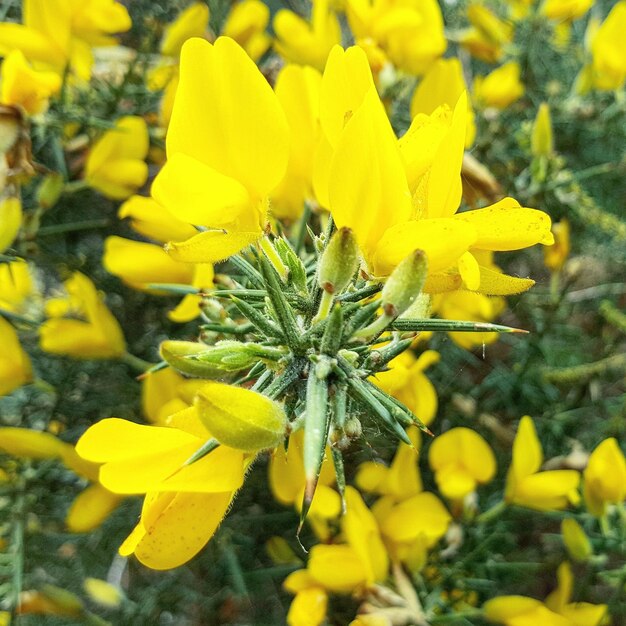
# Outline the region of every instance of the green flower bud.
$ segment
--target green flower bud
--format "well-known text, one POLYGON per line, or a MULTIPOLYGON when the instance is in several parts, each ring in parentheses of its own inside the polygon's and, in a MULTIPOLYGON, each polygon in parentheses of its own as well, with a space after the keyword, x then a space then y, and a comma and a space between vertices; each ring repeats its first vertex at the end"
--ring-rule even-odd
POLYGON ((64 183, 63 176, 57 173, 53 173, 46 176, 36 191, 36 197, 39 204, 43 209, 48 209, 55 205, 63 191, 64 183))
POLYGON ((337 231, 332 237, 323 253, 319 263, 318 282, 319 286, 330 294, 336 294, 342 291, 350 282, 358 268, 360 256, 356 240, 351 230, 344 227, 337 231))
POLYGON ((217 382, 211 382, 202 387, 198 392, 194 402, 200 418, 213 437, 224 445, 250 452, 273 448, 282 443, 286 433, 287 417, 281 405, 254 391, 217 382))
POLYGON ((395 318, 409 309, 421 293, 427 274, 428 266, 426 254, 421 250, 415 250, 399 263, 387 280, 383 288, 381 296, 383 310, 386 316, 395 318))
POLYGON ((307 278, 306 269, 300 258, 285 238, 277 238, 274 242, 274 248, 287 268, 288 270, 288 280, 296 289, 301 295, 308 295, 307 284, 307 278))
POLYGON ((202 343, 186 341, 166 340, 160 344, 160 356, 164 360, 172 367, 178 371, 193 377, 208 378, 215 378, 223 376, 223 370, 221 370, 210 363, 205 363, 190 357, 194 357, 207 351, 208 347, 202 343))

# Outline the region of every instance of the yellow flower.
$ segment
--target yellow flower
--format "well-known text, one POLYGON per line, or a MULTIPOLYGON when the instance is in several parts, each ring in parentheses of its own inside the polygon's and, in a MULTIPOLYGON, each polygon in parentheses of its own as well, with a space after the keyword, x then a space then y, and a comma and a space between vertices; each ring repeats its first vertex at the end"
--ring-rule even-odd
POLYGON ((5 23, 0 24, 0 55, 5 56, 13 50, 20 50, 29 61, 62 74, 68 64, 78 77, 85 80, 89 78, 93 61, 91 47, 97 45, 110 45, 116 42, 109 35, 130 30, 131 22, 127 10, 122 4, 113 0, 58 0, 52 3, 48 0, 24 0, 22 12, 25 24, 5 23))
POLYGON ((577 561, 585 561, 592 555, 593 549, 589 540, 583 529, 575 519, 571 518, 564 518, 561 524, 561 530, 565 546, 571 558, 577 561))
POLYGON ((199 39, 192 39, 185 43, 181 54, 180 83, 167 137, 167 162, 157 177, 152 188, 153 197, 176 217, 189 224, 203 227, 203 231, 185 241, 169 244, 168 250, 174 259, 189 262, 213 262, 225 259, 261 237, 266 227, 268 215, 268 194, 281 180, 286 169, 289 149, 287 124, 277 99, 270 86, 246 53, 230 38, 220 37, 214 45, 199 39))
POLYGON ((453 113, 442 107, 430 116, 418 115, 405 135, 397 141, 375 89, 371 88, 340 134, 332 161, 328 186, 331 211, 338 227, 350 227, 354 233, 370 272, 377 276, 388 276, 399 262, 417 249, 423 250, 428 258, 429 278, 426 283, 426 291, 449 291, 459 287, 461 279, 470 290, 503 294, 522 291, 533 285, 481 267, 473 253, 486 250, 512 250, 552 241, 549 216, 539 211, 523 208, 510 197, 486 208, 456 214, 461 198, 461 167, 464 149, 467 108, 465 96, 460 97, 453 113))
POLYGON ((626 79, 626 40, 623 35, 626 29, 626 1, 622 0, 614 5, 604 22, 600 25, 592 36, 591 45, 592 64, 591 69, 594 88, 602 90, 617 90, 622 87, 626 79))
POLYGON ((487 619, 508 626, 600 626, 607 614, 607 605, 595 605, 583 602, 571 602, 573 587, 573 577, 569 563, 562 563, 558 569, 558 588, 550 594, 544 603, 529 597, 521 596, 500 596, 486 602, 483 608, 487 619))
POLYGON ((586 506, 590 513, 597 517, 602 517, 606 514, 607 504, 621 504, 626 497, 626 460, 615 438, 610 438, 601 442, 591 454, 586 468, 584 472, 584 484, 583 491, 586 506))
POLYGON ((134 193, 146 182, 148 175, 148 167, 145 161, 149 146, 149 138, 146 123, 141 117, 128 116, 119 119, 113 129, 105 132, 93 146, 88 155, 85 167, 85 180, 89 186, 99 191, 108 198, 119 200, 126 199, 134 193))
MULTIPOLYGON (((411 100, 411 117, 413 118, 420 114, 430 115, 440 106, 445 105, 453 109, 460 97, 467 88, 463 74, 463 70, 459 59, 454 58, 436 60, 421 80, 411 100)), ((476 132, 473 109, 468 98, 468 108, 465 147, 469 148, 473 143, 476 132)))
POLYGON ((31 116, 43 113, 47 110, 50 97, 59 92, 61 85, 61 78, 57 73, 49 71, 38 71, 31 68, 20 50, 14 50, 7 55, 1 66, 0 103, 18 106, 31 116))
POLYGON ((408 350, 389 362, 389 370, 378 373, 370 379, 383 390, 397 399, 413 412, 413 414, 425 424, 429 425, 433 420, 436 414, 438 406, 437 392, 433 385, 424 373, 426 369, 439 361, 440 355, 436 351, 428 350, 416 357, 408 350))
POLYGON ((305 201, 314 198, 312 183, 314 156, 321 136, 319 105, 322 75, 314 68, 288 65, 281 70, 275 88, 276 95, 285 113, 291 132, 291 142, 287 170, 283 179, 271 195, 271 213, 280 219, 297 220, 302 213, 305 201))
POLYGON ((201 2, 194 2, 179 14, 179 16, 170 24, 165 29, 160 47, 161 54, 172 57, 178 58, 184 43, 187 39, 194 37, 202 37, 207 29, 209 20, 209 9, 207 5, 201 2))
POLYGON ((241 451, 221 446, 191 464, 186 463, 211 437, 195 413, 183 410, 170 418, 171 427, 144 426, 116 418, 106 419, 89 428, 76 445, 78 455, 90 461, 102 464, 99 478, 102 485, 117 494, 146 494, 140 521, 120 548, 120 555, 127 556, 133 554, 146 566, 159 570, 177 567, 194 557, 211 538, 225 515, 236 492, 242 484, 246 467, 251 459, 246 459, 241 451))
POLYGON ((555 20, 571 21, 582 17, 591 7, 596 0, 545 0, 541 7, 541 13, 549 19, 555 20))
POLYGON ((269 48, 272 41, 271 37, 266 32, 270 14, 268 6, 260 0, 243 0, 233 5, 222 28, 222 35, 230 37, 242 46, 253 61, 257 62, 269 48))
POLYGON ((544 262, 547 268, 554 272, 560 271, 568 258, 570 250, 570 229, 568 220, 564 218, 560 222, 553 224, 552 229, 555 241, 554 245, 544 248, 544 262))
POLYGON ((0 396, 8 394, 19 387, 32 381, 33 377, 31 363, 29 357, 20 345, 18 336, 11 324, 2 317, 0 317, 0 343, 3 347, 0 353, 0 396))
POLYGON ((551 118, 549 105, 544 102, 539 107, 537 114, 533 124, 531 138, 531 153, 536 157, 548 157, 552 155, 554 149, 553 144, 553 135, 551 118))
POLYGON ((80 272, 76 272, 64 283, 68 296, 49 301, 46 306, 49 317, 40 328, 40 347, 47 352, 81 358, 116 358, 122 356, 126 349, 124 337, 118 322, 107 308, 92 282, 80 272), (71 319, 63 317, 67 314, 80 315, 84 319, 71 319))
POLYGON ((499 109, 504 109, 524 95, 525 91, 524 85, 520 81, 520 65, 515 61, 511 61, 492 71, 492 72, 485 77, 477 76, 474 81, 474 95, 477 101, 484 107, 491 107, 499 109))
POLYGON ((477 433, 469 428, 456 427, 436 437, 429 448, 429 464, 435 475, 435 479, 442 494, 446 497, 453 500, 459 500, 476 490, 477 484, 486 484, 492 480, 496 471, 496 463, 494 454, 487 442, 477 433))
POLYGON ((109 515, 121 503, 121 498, 97 483, 99 465, 81 459, 76 453, 74 446, 61 441, 49 433, 21 428, 0 428, 0 449, 14 456, 36 460, 49 459, 60 460, 69 469, 92 483, 75 498, 68 511, 66 518, 66 525, 71 532, 88 532, 100 526, 109 515))
POLYGON ((20 199, 16 197, 2 197, 0 200, 0 255, 12 245, 21 227, 22 215, 22 207, 20 199))
POLYGON ((29 268, 28 263, 22 260, 17 260, 12 262, 0 264, 0 309, 15 313, 20 313, 24 311, 26 302, 34 293, 32 277, 29 268))
POLYGON ((389 468, 378 462, 365 462, 360 464, 355 480, 357 486, 363 491, 386 496, 391 496, 398 501, 406 499, 422 491, 422 482, 418 467, 418 456, 420 445, 420 433, 418 429, 412 426, 406 431, 412 442, 413 447, 401 442, 398 446, 396 453, 389 468))
MULTIPOLYGON (((306 481, 303 460, 303 431, 299 431, 289 437, 288 448, 285 452, 284 446, 278 446, 271 457, 269 467, 269 485, 275 500, 287 506, 293 506, 300 512, 303 500, 306 481)), ((323 464, 311 506, 307 516, 307 520, 318 537, 325 540, 329 537, 328 521, 337 518, 341 512, 341 500, 339 495, 332 487, 335 481, 335 472, 333 464, 329 461, 330 451, 327 451, 323 464)))
POLYGON ((512 41, 514 32, 513 25, 500 19, 486 7, 479 4, 471 4, 468 8, 468 18, 473 27, 465 31, 461 40, 462 45, 475 57, 488 63, 494 63, 500 60, 503 54, 503 48, 512 41))
POLYGON ((422 74, 434 60, 441 56, 446 50, 443 19, 437 0, 410 0, 402 2, 395 0, 346 0, 346 13, 348 21, 357 43, 373 41, 386 55, 396 68, 410 74, 422 74))
POLYGON ((274 44, 275 51, 288 62, 304 65, 309 65, 319 70, 323 70, 328 56, 334 45, 341 43, 341 29, 338 18, 330 7, 330 0, 312 0, 310 23, 290 10, 284 9, 277 12, 273 22, 273 26, 276 37, 274 44))
POLYGON ((570 503, 575 504, 581 500, 577 490, 580 480, 580 474, 574 470, 556 470, 540 472, 540 468, 543 462, 543 452, 532 420, 528 415, 521 419, 516 437, 513 446, 513 454, 512 463, 508 472, 505 499, 507 503, 543 511, 565 509, 570 503))

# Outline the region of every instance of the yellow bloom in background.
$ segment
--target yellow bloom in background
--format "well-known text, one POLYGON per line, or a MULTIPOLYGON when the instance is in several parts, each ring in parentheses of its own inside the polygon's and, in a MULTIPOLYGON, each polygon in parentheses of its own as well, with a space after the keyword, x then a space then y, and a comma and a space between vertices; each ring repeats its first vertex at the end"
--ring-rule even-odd
POLYGON ((540 104, 535 120, 533 124, 531 136, 531 152, 534 157, 548 157, 552 155, 554 150, 553 132, 549 105, 544 102, 540 104))
POLYGON ((555 242, 552 246, 548 246, 544 248, 544 262, 547 268, 554 272, 560 271, 564 265, 570 253, 570 227, 567 219, 563 219, 559 222, 552 225, 552 231, 554 236, 555 242))
POLYGON ((222 35, 230 37, 239 43, 253 61, 257 62, 267 51, 271 45, 272 39, 266 31, 269 21, 270 14, 268 6, 260 0, 243 0, 233 5, 222 28, 222 35))
POLYGON ((90 427, 77 443, 76 450, 80 456, 93 462, 103 463, 99 477, 101 484, 117 494, 146 494, 139 523, 120 547, 120 554, 124 556, 134 554, 141 563, 153 569, 171 569, 188 561, 202 549, 213 535, 225 515, 236 492, 242 484, 246 467, 252 459, 246 459, 241 451, 221 446, 191 464, 185 464, 211 436, 196 415, 184 410, 171 418, 171 427, 145 426, 114 418, 104 420, 90 427))
POLYGON ((49 71, 38 71, 30 67, 23 54, 20 50, 14 50, 7 55, 0 68, 0 103, 18 106, 31 116, 43 113, 47 110, 50 98, 58 93, 61 87, 61 78, 57 73, 49 71))
POLYGON ((589 540, 583 529, 575 519, 571 518, 564 518, 561 524, 561 530, 564 544, 570 557, 577 561, 585 561, 593 554, 593 549, 589 540))
POLYGON ((321 136, 319 105, 322 75, 313 68, 287 64, 281 71, 276 82, 275 93, 285 113, 291 132, 291 140, 288 166, 284 178, 271 194, 271 214, 281 219, 296 220, 301 216, 306 201, 314 198, 312 178, 315 153, 321 136))
POLYGON ((15 197, 4 197, 0 199, 0 255, 12 245, 18 234, 22 223, 22 207, 20 199, 15 197))
POLYGON ((371 88, 340 134, 330 168, 329 187, 330 208, 337 226, 352 228, 370 272, 376 276, 387 276, 400 261, 417 249, 423 250, 428 258, 429 279, 425 291, 449 291, 458 288, 461 280, 471 290, 502 295, 526 290, 533 282, 512 278, 480 266, 473 252, 520 249, 539 243, 552 243, 549 216, 539 211, 523 208, 513 199, 507 198, 489 207, 455 214, 461 200, 461 169, 466 133, 467 103, 463 95, 452 112, 443 108, 428 116, 418 115, 405 135, 397 141, 375 89, 371 88))
POLYGON ((46 310, 49 317, 40 327, 40 344, 43 351, 79 358, 96 359, 119 358, 125 353, 126 347, 121 327, 104 303, 102 297, 88 278, 76 271, 64 284, 67 293, 66 297, 49 300, 46 305, 46 310), (79 316, 83 319, 69 319, 66 315, 79 316))
POLYGON ((626 1, 622 0, 613 6, 607 17, 592 35, 590 44, 592 59, 591 67, 593 86, 600 90, 617 90, 621 88, 626 80, 626 39, 624 35, 626 28, 626 1))
POLYGON ((529 597, 521 596, 500 596, 486 602, 483 607, 486 618, 490 621, 500 623, 506 626, 600 626, 607 614, 607 605, 598 605, 582 602, 571 602, 573 587, 573 578, 570 566, 567 562, 559 566, 557 575, 558 579, 558 588, 550 594, 544 603, 529 597))
POLYGON ((160 51, 162 55, 172 57, 178 58, 180 54, 182 47, 186 40, 192 37, 202 37, 205 33, 208 27, 209 17, 209 9, 207 5, 202 2, 194 2, 181 12, 177 18, 165 28, 161 42, 160 51))
POLYGON ((495 63, 502 59, 504 48, 513 41, 514 29, 512 24, 499 18, 486 7, 480 4, 469 4, 467 15, 472 26, 463 33, 461 43, 473 56, 488 63, 495 63))
POLYGON ((354 481, 360 490, 385 496, 391 496, 398 501, 406 499, 421 492, 423 487, 418 465, 418 455, 420 447, 420 431, 414 426, 407 428, 407 433, 412 442, 413 447, 401 442, 398 446, 396 453, 389 468, 380 462, 365 462, 360 464, 354 481))
POLYGON ((208 263, 222 260, 239 251, 262 236, 268 220, 268 194, 280 181, 285 173, 288 157, 288 127, 278 101, 270 86, 243 49, 231 39, 221 36, 214 45, 199 39, 190 39, 183 47, 181 57, 180 82, 167 137, 167 162, 152 185, 152 196, 176 217, 187 223, 203 227, 203 231, 187 240, 168 244, 168 251, 174 259, 187 262, 208 263))
POLYGON ((425 72, 431 63, 445 52, 447 45, 444 33, 444 25, 440 7, 436 0, 410 0, 403 2, 391 0, 346 0, 346 15, 357 44, 373 41, 397 69, 412 74, 419 75, 425 72))
POLYGON ((33 278, 28 263, 22 260, 18 260, 7 263, 0 264, 0 309, 10 312, 16 313, 20 313, 24 311, 26 307, 26 303, 34 293, 33 278))
POLYGON ((36 460, 55 459, 60 461, 69 469, 91 483, 74 500, 70 506, 66 518, 66 524, 69 530, 76 533, 89 532, 100 526, 110 514, 120 503, 122 499, 97 483, 99 465, 81 459, 76 453, 74 446, 64 442, 49 433, 23 428, 0 428, 0 449, 13 456, 36 460))
POLYGON ((334 45, 341 44, 341 29, 339 21, 331 7, 329 0, 312 0, 312 7, 309 22, 290 10, 282 9, 277 12, 273 21, 273 26, 276 37, 274 44, 274 49, 285 61, 302 65, 309 65, 319 70, 323 70, 329 54, 334 45))
POLYGON ((184 387, 190 383, 203 384, 199 381, 188 381, 169 366, 154 372, 147 373, 142 380, 141 393, 141 399, 142 413, 146 420, 153 424, 163 426, 167 425, 167 418, 171 415, 192 405, 195 388, 187 402, 183 392, 184 387))
POLYGON ((22 13, 23 17, 23 24, 5 22, 0 25, 0 55, 5 56, 13 50, 20 50, 29 61, 44 68, 52 69, 61 75, 68 64, 80 79, 86 80, 89 78, 93 61, 91 47, 102 45, 113 45, 115 41, 110 35, 127 31, 131 26, 131 20, 125 7, 120 3, 113 0, 58 0, 54 3, 47 0, 24 0, 22 13))
POLYGON ((585 503, 590 513, 599 518, 606 514, 607 506, 611 504, 620 505, 626 498, 626 459, 615 438, 610 438, 601 442, 594 450, 590 456, 587 466, 584 472, 584 481, 583 490, 585 503))
POLYGON ((498 109, 504 109, 524 95, 525 91, 524 85, 520 82, 520 65, 515 61, 511 61, 496 69, 486 76, 477 76, 474 81, 473 91, 475 99, 483 108, 492 107, 498 109))
POLYGON ((142 118, 134 116, 128 116, 119 119, 113 129, 107 131, 95 142, 88 155, 85 167, 85 180, 89 186, 97 190, 107 197, 116 200, 122 200, 127 198, 137 191, 148 179, 148 167, 145 161, 149 147, 149 139, 148 130, 145 122, 142 118))
POLYGON ((521 419, 513 446, 513 454, 512 463, 508 472, 505 499, 507 503, 543 511, 564 509, 570 504, 577 504, 580 500, 578 489, 580 481, 580 474, 574 470, 563 470, 539 471, 543 462, 543 454, 533 421, 528 415, 521 419))
MULTIPOLYGON (((301 511, 306 482, 303 460, 303 431, 299 431, 289 437, 289 443, 286 452, 283 446, 277 447, 270 459, 269 470, 269 485, 275 499, 283 505, 295 507, 297 511, 301 511)), ((334 466, 330 459, 330 451, 328 450, 323 462, 315 493, 307 516, 307 520, 318 537, 323 540, 329 537, 328 522, 339 517, 341 510, 341 499, 338 493, 332 487, 335 482, 335 473, 334 466)))
MULTIPOLYGON (((467 89, 460 60, 456 58, 439 59, 433 63, 418 85, 411 101, 411 117, 413 118, 420 114, 431 115, 439 106, 446 105, 452 110, 461 96, 467 89)), ((473 108, 468 98, 468 108, 465 147, 469 148, 473 143, 476 132, 473 108)))
POLYGON ((435 475, 435 479, 442 494, 452 500, 460 500, 475 490, 479 484, 486 484, 492 480, 496 471, 496 462, 494 454, 488 443, 476 431, 463 427, 457 427, 437 436, 431 444, 428 452, 429 464, 435 475))
POLYGON ((596 0, 544 0, 541 9, 541 13, 549 19, 554 20, 572 21, 578 19, 587 13, 587 12, 593 5, 596 0))
POLYGON ((18 336, 12 325, 2 317, 0 317, 0 344, 3 348, 0 352, 0 396, 6 395, 10 393, 14 390, 32 381, 33 377, 32 368, 30 359, 20 344, 18 336))
POLYGON ((411 351, 406 351, 388 363, 389 370, 378 373, 370 379, 383 390, 397 399, 412 411, 414 415, 426 425, 430 424, 435 417, 438 406, 437 390, 423 372, 440 360, 440 355, 436 351, 428 350, 416 357, 411 351))

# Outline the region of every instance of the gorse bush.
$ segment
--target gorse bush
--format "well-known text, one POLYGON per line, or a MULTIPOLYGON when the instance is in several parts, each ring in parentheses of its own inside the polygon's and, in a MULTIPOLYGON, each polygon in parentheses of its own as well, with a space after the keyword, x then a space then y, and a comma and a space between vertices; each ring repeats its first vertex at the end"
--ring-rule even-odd
POLYGON ((508 626, 601 626, 626 620, 626 485, 624 375, 626 371, 623 189, 626 98, 626 2, 543 0, 439 3, 435 0, 316 0, 286 5, 258 0, 153 3, 106 0, 8 0, 0 9, 0 484, 0 624, 258 624, 383 626, 493 623, 508 626))

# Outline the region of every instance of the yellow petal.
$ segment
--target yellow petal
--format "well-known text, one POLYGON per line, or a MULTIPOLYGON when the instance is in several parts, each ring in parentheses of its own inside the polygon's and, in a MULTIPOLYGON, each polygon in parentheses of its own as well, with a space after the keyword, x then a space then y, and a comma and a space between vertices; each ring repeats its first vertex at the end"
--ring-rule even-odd
POLYGON ((14 241, 18 233, 21 226, 22 216, 22 208, 20 198, 11 197, 0 199, 0 254, 4 252, 14 241))
POLYGON ((262 197, 275 187, 284 175, 288 158, 288 128, 283 112, 269 84, 242 48, 231 39, 222 36, 212 45, 201 39, 190 39, 184 45, 181 53, 180 80, 167 137, 168 156, 181 152, 206 164, 213 169, 242 183, 251 191, 262 197))
POLYGON ((7 453, 17 457, 35 459, 47 459, 60 458, 63 454, 66 447, 72 447, 58 439, 50 433, 32 430, 26 428, 8 427, 0 428, 0 449, 7 453))
POLYGON ((99 527, 111 513, 120 503, 123 499, 118 495, 114 494, 99 484, 93 484, 88 487, 81 493, 77 497, 73 502, 68 512, 66 520, 66 525, 71 532, 78 533, 89 532, 99 527))
POLYGON ((521 418, 513 446, 513 457, 510 471, 513 475, 515 480, 519 480, 538 471, 543 461, 543 453, 532 418, 525 416, 521 418))
POLYGON ((474 291, 478 290, 480 286, 480 269, 477 260, 470 252, 466 252, 459 258, 458 265, 459 272, 467 289, 474 291))
POLYGON ((496 296, 516 295, 528 290, 536 283, 533 279, 514 277, 492 269, 480 266, 479 268, 480 274, 480 280, 479 289, 480 293, 487 295, 496 296))
POLYGON ((180 53, 182 46, 186 40, 192 37, 201 37, 205 32, 208 26, 209 16, 209 7, 200 2, 195 2, 182 11, 175 21, 166 27, 161 43, 160 49, 163 55, 177 57, 180 53))
POLYGON ((308 570, 312 578, 324 588, 337 593, 349 593, 366 583, 368 573, 365 565, 357 553, 349 545, 325 545, 319 544, 312 548, 309 555, 308 570), (341 567, 337 567, 337 563, 341 563, 341 567))
POLYGON ((185 241, 168 243, 165 250, 177 261, 189 263, 215 263, 220 262, 258 240, 264 234, 260 228, 254 231, 244 231, 225 229, 217 231, 209 231, 203 232, 185 241))
POLYGON ((328 599, 327 593, 321 587, 313 587, 308 589, 304 589, 298 592, 291 604, 289 610, 287 617, 287 622, 288 626, 320 626, 324 621, 326 614, 328 599))

